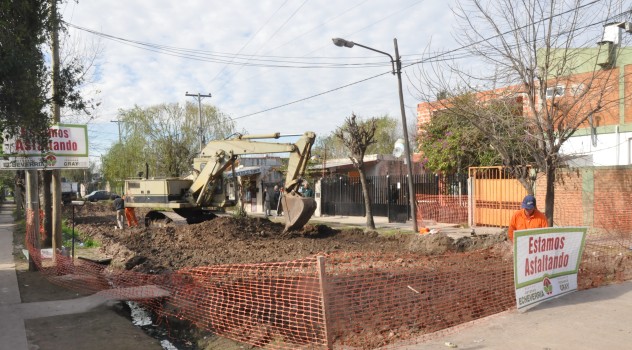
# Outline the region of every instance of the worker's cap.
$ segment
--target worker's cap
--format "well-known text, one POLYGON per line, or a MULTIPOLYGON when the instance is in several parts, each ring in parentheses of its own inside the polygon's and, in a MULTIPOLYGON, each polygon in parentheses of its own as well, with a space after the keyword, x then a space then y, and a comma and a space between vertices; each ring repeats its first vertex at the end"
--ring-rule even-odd
POLYGON ((522 202, 521 207, 528 210, 534 209, 536 206, 536 200, 534 196, 532 195, 529 195, 525 196, 522 202))

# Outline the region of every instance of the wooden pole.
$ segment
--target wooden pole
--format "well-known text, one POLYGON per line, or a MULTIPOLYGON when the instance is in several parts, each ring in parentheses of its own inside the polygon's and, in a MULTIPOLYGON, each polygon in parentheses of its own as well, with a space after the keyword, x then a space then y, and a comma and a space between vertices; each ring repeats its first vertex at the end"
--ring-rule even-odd
MULTIPOLYGON (((32 230, 31 232, 26 232, 27 239, 31 234, 31 243, 39 252, 40 246, 39 223, 39 206, 38 183, 38 176, 36 170, 27 170, 25 175, 26 179, 25 189, 26 191, 26 201, 27 213, 32 213, 33 217, 33 222, 31 226, 32 230)), ((37 267, 33 259, 32 254, 29 253, 29 271, 37 271, 37 267)))
MULTIPOLYGON (((51 65, 52 63, 52 78, 53 102, 53 123, 60 123, 60 106, 56 99, 59 95, 60 65, 59 40, 58 32, 59 28, 59 18, 57 12, 57 0, 51 0, 51 21, 53 25, 51 42, 52 50, 51 65)), ((53 169, 52 174, 51 186, 52 194, 52 238, 53 258, 58 248, 61 249, 62 241, 61 188, 61 174, 59 169, 53 169)))

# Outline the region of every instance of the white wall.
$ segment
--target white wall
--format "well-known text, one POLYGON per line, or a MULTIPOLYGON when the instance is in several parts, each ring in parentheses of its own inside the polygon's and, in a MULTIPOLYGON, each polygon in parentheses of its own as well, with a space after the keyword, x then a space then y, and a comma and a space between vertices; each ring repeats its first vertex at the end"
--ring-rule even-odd
POLYGON ((598 134, 596 137, 596 145, 593 145, 590 135, 572 137, 561 147, 561 153, 565 155, 571 155, 584 156, 582 159, 577 161, 577 165, 600 166, 628 165, 632 164, 632 156, 629 151, 632 146, 632 132, 626 132, 616 133, 606 134, 598 134))

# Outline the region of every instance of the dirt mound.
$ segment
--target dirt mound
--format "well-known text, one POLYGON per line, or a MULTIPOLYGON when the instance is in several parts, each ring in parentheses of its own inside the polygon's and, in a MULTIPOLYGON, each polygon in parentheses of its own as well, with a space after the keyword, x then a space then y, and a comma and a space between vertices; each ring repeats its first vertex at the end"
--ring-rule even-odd
MULTIPOLYGON (((244 264, 295 260, 318 254, 332 253, 337 251, 352 252, 398 253, 413 252, 431 255, 444 253, 448 251, 464 251, 486 248, 498 242, 494 237, 465 237, 456 241, 444 234, 427 235, 397 234, 384 237, 373 231, 366 232, 360 228, 340 230, 324 225, 307 225, 300 230, 283 234, 284 225, 264 218, 223 216, 198 224, 159 228, 129 228, 121 231, 115 229, 114 211, 105 203, 89 203, 77 211, 75 217, 78 230, 102 242, 103 254, 113 258, 113 263, 117 266, 144 272, 158 273, 168 270, 176 270, 181 268, 222 264, 244 264)), ((147 211, 139 209, 136 213, 141 218, 147 211)))

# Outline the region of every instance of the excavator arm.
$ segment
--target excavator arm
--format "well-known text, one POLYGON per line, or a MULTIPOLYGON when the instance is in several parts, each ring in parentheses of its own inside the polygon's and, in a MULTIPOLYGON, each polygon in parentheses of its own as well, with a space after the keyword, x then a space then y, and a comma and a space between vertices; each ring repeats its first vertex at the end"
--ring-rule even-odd
POLYGON ((311 148, 315 140, 315 133, 306 131, 295 143, 281 143, 253 141, 257 139, 278 139, 281 135, 277 133, 265 135, 240 135, 232 139, 212 141, 207 144, 198 157, 194 159, 194 172, 185 178, 150 178, 125 180, 126 207, 167 208, 173 211, 151 210, 146 217, 146 222, 157 222, 163 219, 179 223, 193 223, 202 221, 209 217, 207 208, 220 208, 235 205, 234 201, 229 201, 224 188, 223 174, 235 165, 237 158, 242 155, 277 153, 289 153, 288 170, 281 201, 286 222, 286 230, 301 228, 308 222, 316 208, 315 199, 302 197, 296 190, 305 171, 310 157, 311 148))
POLYGON ((241 135, 232 139, 212 141, 208 143, 194 162, 194 169, 200 173, 194 180, 189 191, 197 206, 220 206, 213 194, 216 188, 222 181, 222 175, 230 167, 234 165, 236 159, 241 155, 277 153, 289 153, 288 168, 282 202, 283 209, 286 220, 286 230, 302 227, 311 217, 316 208, 315 201, 311 198, 304 198, 296 191, 305 172, 310 156, 311 148, 315 140, 315 133, 306 131, 296 143, 281 143, 252 141, 256 139, 278 139, 281 135, 277 133, 265 135, 241 135))

